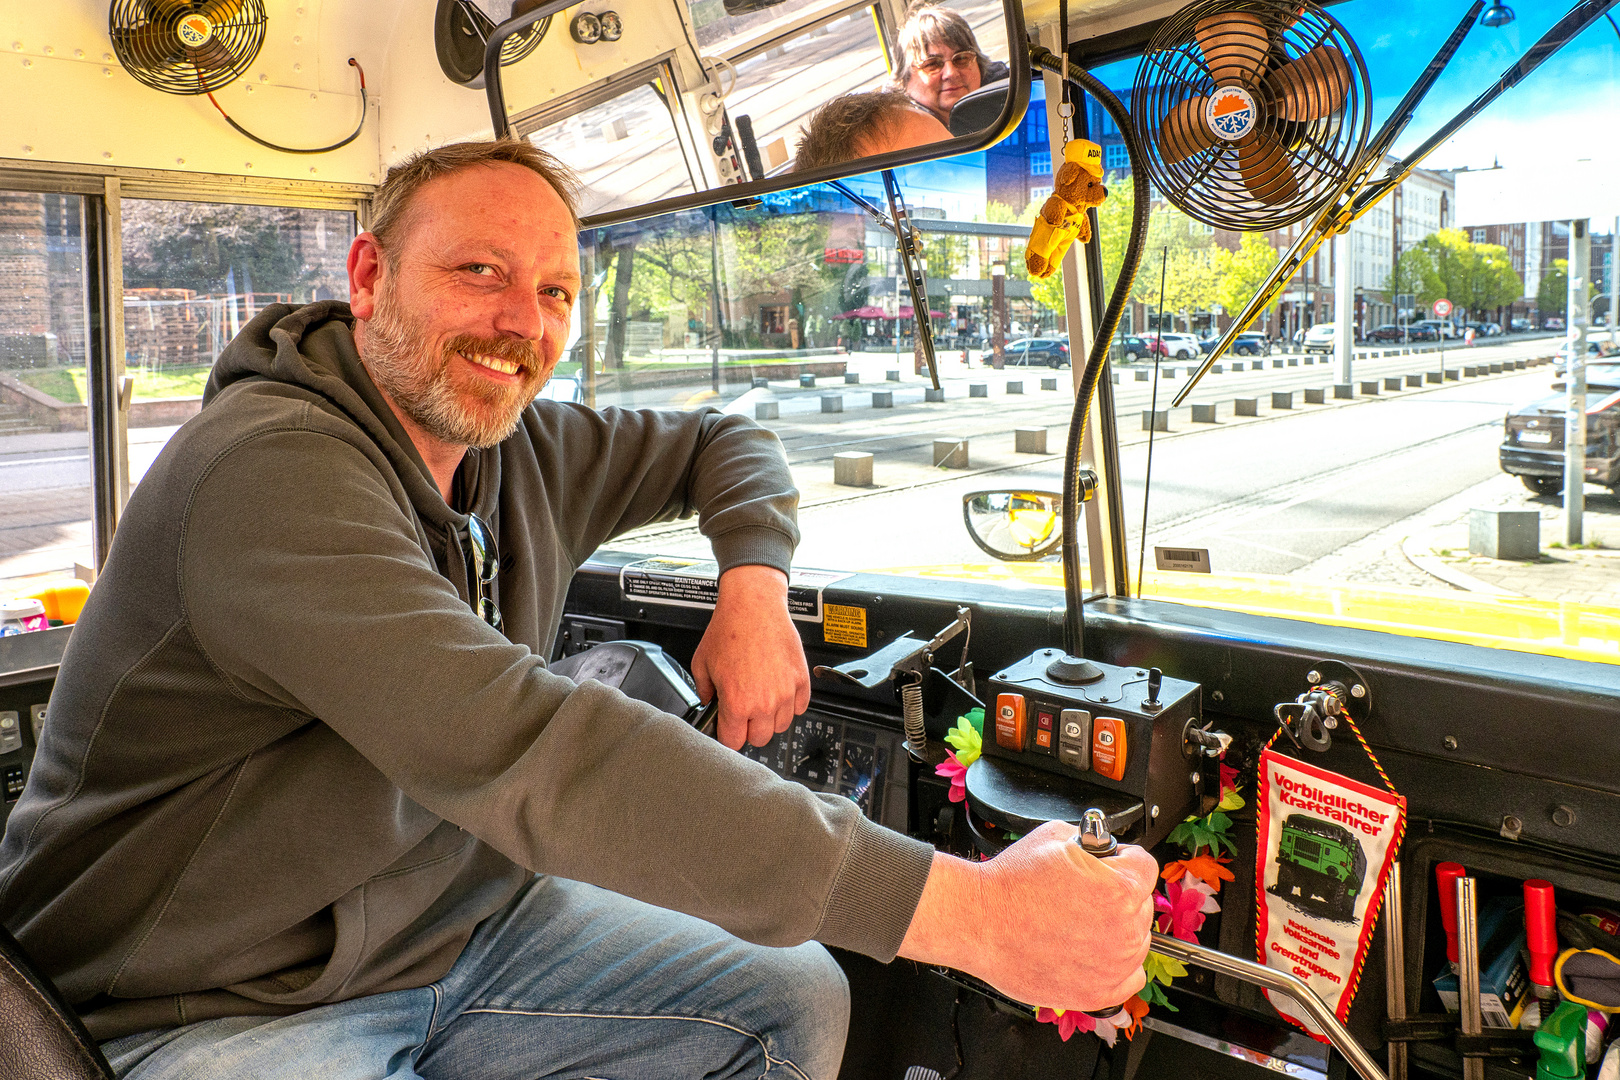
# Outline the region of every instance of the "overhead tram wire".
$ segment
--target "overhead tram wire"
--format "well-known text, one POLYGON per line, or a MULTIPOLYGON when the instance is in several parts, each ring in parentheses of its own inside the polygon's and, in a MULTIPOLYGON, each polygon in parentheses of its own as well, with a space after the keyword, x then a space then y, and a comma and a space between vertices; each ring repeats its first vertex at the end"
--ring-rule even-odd
POLYGON ((1031 62, 1056 73, 1096 98, 1118 126, 1131 163, 1134 198, 1132 225, 1119 274, 1105 312, 1096 330, 1075 400, 1066 450, 1062 514, 1063 520, 1062 559, 1066 603, 1065 646, 1070 655, 1084 656, 1084 619, 1079 548, 1079 510, 1083 488, 1095 488, 1095 476, 1082 468, 1080 461, 1090 407, 1107 358, 1109 345, 1136 277, 1148 229, 1149 196, 1144 149, 1132 125, 1129 112, 1110 89, 1090 73, 1039 45, 1031 46, 1031 62))

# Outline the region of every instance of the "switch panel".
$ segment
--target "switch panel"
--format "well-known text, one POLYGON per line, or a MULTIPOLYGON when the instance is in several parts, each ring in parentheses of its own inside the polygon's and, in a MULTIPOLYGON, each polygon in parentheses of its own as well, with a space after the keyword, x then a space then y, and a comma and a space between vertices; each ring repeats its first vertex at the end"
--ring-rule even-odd
POLYGON ((995 706, 995 738, 985 731, 984 756, 1019 764, 1048 775, 1047 779, 1030 781, 1036 788, 1048 783, 1073 805, 1108 806, 1111 813, 1139 803, 1140 832, 1127 837, 1133 843, 1155 844, 1198 805, 1197 761, 1189 749, 1187 731, 1201 722, 1201 686, 1165 675, 1155 694, 1150 691, 1149 669, 1067 658, 1060 648, 1040 649, 991 674, 981 697, 995 706))
POLYGON ((0 776, 4 787, 4 803, 9 804, 15 802, 20 796, 24 790, 26 778, 25 770, 19 766, 11 766, 5 768, 0 776))
POLYGON ((1023 751, 1027 743, 1025 699, 1023 695, 1003 693, 997 696, 995 723, 996 743, 1007 750, 1023 751))
POLYGON ((23 749, 23 743, 19 712, 12 710, 0 711, 0 755, 23 749))

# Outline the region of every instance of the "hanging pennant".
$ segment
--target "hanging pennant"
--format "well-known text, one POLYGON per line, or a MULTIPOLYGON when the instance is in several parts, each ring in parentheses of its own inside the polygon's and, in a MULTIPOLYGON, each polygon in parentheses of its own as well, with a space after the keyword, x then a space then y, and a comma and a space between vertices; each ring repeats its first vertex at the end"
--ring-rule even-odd
MULTIPOLYGON (((1386 792, 1266 748, 1260 755, 1257 866, 1257 935, 1261 963, 1301 977, 1331 1007, 1339 1021, 1346 1021, 1373 934, 1385 885, 1405 828, 1406 800, 1390 786, 1386 792)), ((1321 1040, 1321 1032, 1288 996, 1266 991, 1268 999, 1281 1015, 1321 1040)), ((1369 754, 1373 755, 1349 718, 1344 717, 1369 754)), ((1389 781, 1372 758, 1387 786, 1389 781)))

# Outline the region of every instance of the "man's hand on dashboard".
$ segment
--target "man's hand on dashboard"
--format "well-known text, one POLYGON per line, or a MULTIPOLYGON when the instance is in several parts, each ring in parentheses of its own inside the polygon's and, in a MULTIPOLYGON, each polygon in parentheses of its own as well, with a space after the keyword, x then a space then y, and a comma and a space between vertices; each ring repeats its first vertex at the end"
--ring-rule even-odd
POLYGON ((1035 1006, 1096 1011, 1120 1005, 1144 985, 1142 965, 1148 950, 1158 866, 1152 857, 1140 847, 1124 846, 1108 859, 1095 859, 1076 844, 1076 826, 1049 821, 988 862, 972 863, 939 852, 899 954, 918 961, 952 967, 977 976, 1013 998, 1035 1006))
POLYGON ((719 578, 719 593, 713 617, 693 657, 692 672, 701 698, 706 701, 719 694, 718 738, 725 746, 739 750, 745 741, 761 747, 808 708, 811 683, 802 645, 787 609, 787 577, 775 568, 755 564, 730 568, 719 578))

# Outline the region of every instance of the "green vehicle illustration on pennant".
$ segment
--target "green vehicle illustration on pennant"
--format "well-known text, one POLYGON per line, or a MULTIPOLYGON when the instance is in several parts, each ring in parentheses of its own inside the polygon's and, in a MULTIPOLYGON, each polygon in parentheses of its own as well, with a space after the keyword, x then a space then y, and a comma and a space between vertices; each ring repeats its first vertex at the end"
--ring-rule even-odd
POLYGON ((1277 856, 1277 881, 1267 890, 1305 914, 1340 922, 1352 921, 1357 897, 1362 887, 1366 866, 1366 856, 1357 838, 1347 828, 1305 815, 1297 814, 1289 816, 1283 825, 1277 856))

